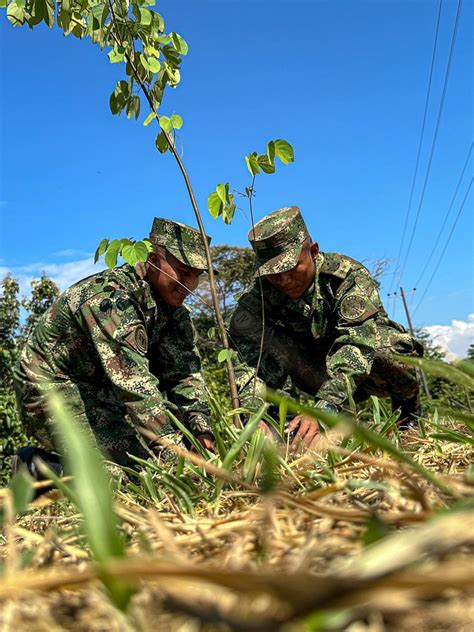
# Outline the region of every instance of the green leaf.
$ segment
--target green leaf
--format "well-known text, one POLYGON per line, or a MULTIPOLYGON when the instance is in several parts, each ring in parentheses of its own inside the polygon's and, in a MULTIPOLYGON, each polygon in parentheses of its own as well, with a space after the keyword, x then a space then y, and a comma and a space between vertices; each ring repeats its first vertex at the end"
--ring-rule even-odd
POLYGON ((133 95, 127 100, 126 105, 126 115, 129 120, 133 115, 137 119, 139 115, 140 111, 140 99, 138 95, 133 95))
POLYGON ((139 241, 134 244, 136 254, 138 261, 146 262, 149 253, 153 250, 152 243, 147 240, 145 241, 139 241))
POLYGON ((224 204, 226 204, 227 200, 227 193, 226 186, 223 184, 218 184, 216 187, 216 192, 219 198, 222 202, 224 204))
POLYGON ((258 155, 257 160, 258 160, 258 164, 264 173, 269 174, 271 174, 275 172, 275 165, 271 163, 267 155, 265 154, 261 154, 263 155, 258 155))
POLYGON ((174 32, 170 33, 171 40, 174 46, 178 52, 182 55, 186 55, 188 52, 188 45, 184 39, 178 34, 174 32))
MULTIPOLYGON (((115 513, 111 486, 103 465, 103 458, 93 443, 89 434, 67 413, 63 402, 58 395, 52 395, 49 404, 56 428, 63 444, 67 471, 74 477, 74 485, 78 499, 78 507, 83 515, 83 528, 95 559, 101 564, 105 564, 110 560, 116 558, 124 558, 126 553, 125 542, 118 528, 118 521, 115 513)), ((103 573, 102 578, 117 606, 124 609, 132 593, 130 588, 124 581, 108 577, 103 573)))
POLYGON ((245 157, 245 161, 248 169, 251 175, 254 176, 260 173, 260 170, 256 152, 253 153, 246 156, 245 157))
POLYGON ((13 508, 15 515, 23 513, 27 510, 29 504, 33 498, 34 490, 31 477, 27 473, 25 469, 20 469, 14 476, 10 482, 9 487, 12 494, 13 504, 13 508))
POLYGON ((109 244, 109 239, 105 238, 103 239, 102 239, 97 248, 95 252, 94 259, 94 263, 98 263, 97 262, 102 255, 106 252, 108 244, 109 244))
POLYGON ((21 26, 26 22, 27 14, 23 3, 13 1, 8 5, 7 10, 7 18, 15 28, 17 26, 21 26))
POLYGON ((119 113, 119 109, 115 92, 113 92, 110 97, 109 100, 109 106, 112 114, 115 115, 119 113))
POLYGON ((222 211, 222 218, 226 224, 231 224, 235 213, 236 207, 233 201, 235 197, 227 192, 228 197, 225 205, 222 211))
POLYGON ((124 53, 113 49, 108 54, 109 61, 113 64, 122 62, 124 59, 124 53))
POLYGON ((160 126, 166 133, 170 133, 172 130, 172 124, 170 118, 166 116, 160 116, 159 118, 159 122, 160 126))
POLYGON ((270 140, 267 144, 267 153, 268 159, 271 164, 274 164, 275 152, 275 142, 270 140))
POLYGON ((44 20, 50 29, 54 26, 55 18, 54 20, 55 10, 55 4, 54 0, 46 0, 44 4, 45 8, 44 20))
POLYGON ((159 61, 153 57, 149 57, 147 61, 148 61, 149 70, 155 74, 159 72, 161 68, 161 65, 159 61))
POLYGON ((182 127, 183 123, 182 117, 176 114, 174 114, 170 117, 170 121, 174 129, 179 129, 182 127))
POLYGON ((208 204, 208 209, 211 215, 216 220, 222 212, 223 208, 223 204, 217 193, 214 190, 208 197, 207 206, 208 204))
POLYGON ((148 9, 142 8, 140 6, 139 10, 140 22, 141 24, 146 26, 151 24, 152 22, 152 13, 148 9))
POLYGON ((163 132, 160 132, 157 136, 155 140, 155 145, 156 147, 160 153, 165 153, 169 148, 169 146, 166 138, 163 132))
POLYGON ((134 244, 130 244, 123 247, 121 254, 123 258, 129 265, 134 266, 138 261, 138 259, 136 255, 134 244))
POLYGON ((226 361, 232 357, 233 353, 234 352, 230 349, 224 349, 220 350, 217 357, 217 362, 222 363, 226 361))
POLYGON ((151 112, 146 118, 143 123, 144 126, 148 126, 156 117, 156 116, 155 112, 151 112))
POLYGON ((150 71, 150 66, 146 57, 142 52, 139 56, 141 64, 145 70, 150 71))
POLYGON ((294 161, 294 154, 293 147, 286 141, 282 139, 278 139, 274 141, 275 148, 275 152, 276 156, 280 159, 283 164, 287 164, 294 161))
POLYGON ((117 263, 118 254, 121 247, 121 243, 120 240, 114 240, 110 242, 107 248, 104 259, 105 262, 108 267, 111 268, 115 267, 117 263))

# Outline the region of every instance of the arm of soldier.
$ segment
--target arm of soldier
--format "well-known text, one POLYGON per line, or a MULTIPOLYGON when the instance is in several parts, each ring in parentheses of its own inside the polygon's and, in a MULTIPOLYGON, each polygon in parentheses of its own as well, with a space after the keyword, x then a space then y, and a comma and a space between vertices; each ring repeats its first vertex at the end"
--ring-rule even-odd
POLYGON ((147 357, 148 341, 140 310, 132 304, 126 293, 115 291, 112 297, 105 300, 102 293, 82 304, 76 313, 76 317, 83 329, 89 332, 90 339, 96 350, 104 371, 110 381, 117 399, 124 404, 132 421, 138 428, 143 427, 160 435, 169 434, 173 430, 166 414, 165 400, 159 389, 159 382, 150 371, 147 357), (121 304, 125 306, 122 310, 116 306, 121 304))
POLYGON ((370 372, 374 358, 377 339, 376 315, 383 307, 378 292, 377 284, 366 270, 362 268, 352 273, 350 277, 344 282, 342 290, 337 296, 336 312, 335 339, 326 357, 326 368, 329 378, 321 385, 316 397, 326 403, 340 407, 348 397, 353 394, 357 387, 370 372))
POLYGON ((190 313, 186 307, 181 307, 175 311, 173 318, 163 332, 157 349, 158 359, 157 363, 158 373, 168 396, 183 412, 184 416, 183 421, 192 433, 200 440, 206 436, 213 437, 212 427, 210 421, 210 409, 206 387, 202 374, 201 361, 196 344, 196 332, 191 319, 190 313))

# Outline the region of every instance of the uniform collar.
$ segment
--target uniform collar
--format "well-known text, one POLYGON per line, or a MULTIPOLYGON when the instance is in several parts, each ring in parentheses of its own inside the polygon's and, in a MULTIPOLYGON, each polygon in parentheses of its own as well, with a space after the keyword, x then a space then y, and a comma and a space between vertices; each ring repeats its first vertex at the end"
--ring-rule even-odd
POLYGON ((146 268, 144 262, 139 262, 134 266, 128 266, 129 270, 133 275, 138 283, 139 293, 139 301, 146 310, 156 309, 158 303, 153 294, 152 289, 146 278, 146 268))

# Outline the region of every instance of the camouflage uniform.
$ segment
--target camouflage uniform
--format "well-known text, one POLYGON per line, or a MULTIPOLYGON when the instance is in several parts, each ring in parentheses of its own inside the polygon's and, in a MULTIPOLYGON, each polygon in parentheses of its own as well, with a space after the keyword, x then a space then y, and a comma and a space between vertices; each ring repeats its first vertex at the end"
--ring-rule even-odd
POLYGON ((362 264, 342 254, 319 252, 315 259, 315 280, 303 296, 293 300, 271 284, 263 275, 287 271, 295 266, 301 253, 303 243, 310 238, 298 207, 289 207, 271 214, 256 224, 248 236, 257 257, 255 279, 252 286, 240 296, 231 320, 230 332, 233 343, 247 367, 240 367, 238 378, 244 401, 252 393, 262 331, 262 304, 259 275, 262 283, 265 319, 263 349, 256 392, 263 399, 266 385, 274 389, 286 388, 289 377, 293 388, 318 399, 320 405, 339 410, 351 396, 359 402, 372 395, 391 396, 394 406, 413 411, 418 399, 418 380, 416 371, 396 361, 392 354, 419 355, 422 348, 402 326, 390 320, 383 307, 376 282, 362 264))
MULTIPOLYGON (((52 390, 62 395, 70 414, 93 431, 97 442, 116 463, 129 464, 127 452, 146 459, 149 455, 139 439, 135 427, 144 428, 160 436, 169 435, 176 439, 176 429, 167 417, 167 410, 173 411, 194 435, 210 433, 209 409, 199 356, 195 344, 195 333, 188 308, 184 306, 175 308, 156 298, 145 278, 145 265, 139 263, 134 267, 127 265, 100 272, 79 282, 64 292, 42 317, 26 342, 15 371, 15 384, 20 412, 26 430, 46 448, 61 450, 48 411, 48 394, 52 390)), ((153 245, 163 245, 185 264, 205 270, 206 263, 200 234, 192 228, 156 217, 150 237, 153 245)))

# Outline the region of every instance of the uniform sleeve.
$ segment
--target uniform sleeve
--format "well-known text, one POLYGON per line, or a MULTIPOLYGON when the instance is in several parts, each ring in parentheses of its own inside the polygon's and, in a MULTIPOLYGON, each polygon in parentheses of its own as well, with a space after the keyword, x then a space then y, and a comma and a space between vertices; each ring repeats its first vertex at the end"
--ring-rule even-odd
POLYGON ((271 327, 265 326, 262 357, 258 369, 258 377, 256 371, 260 350, 262 331, 261 301, 258 288, 254 288, 240 298, 231 317, 229 330, 231 343, 238 355, 238 360, 236 368, 236 379, 242 406, 259 404, 265 401, 265 392, 266 386, 276 390, 282 388, 288 376, 287 363, 281 356, 281 345, 276 344, 271 327))
POLYGON ((357 387, 370 373, 376 349, 378 332, 376 322, 376 316, 383 307, 378 292, 377 285, 365 268, 360 268, 351 273, 342 284, 336 295, 335 334, 335 339, 326 357, 326 370, 329 377, 322 385, 316 394, 317 398, 340 406, 348 397, 352 395, 357 387))
POLYGON ((183 420, 191 432, 196 436, 203 433, 213 434, 210 422, 210 409, 207 392, 201 369, 201 361, 196 344, 196 334, 189 311, 184 306, 175 311, 173 317, 163 332, 156 350, 156 365, 158 374, 169 399, 179 407, 183 414, 183 420))
POLYGON ((127 293, 115 290, 110 296, 101 293, 89 299, 79 307, 76 315, 82 328, 88 332, 92 343, 97 353, 105 373, 111 384, 117 398, 126 408, 133 423, 161 435, 172 433, 174 429, 166 415, 166 402, 159 388, 159 381, 150 371, 147 353, 149 344, 142 314, 139 308, 131 302, 127 293))

